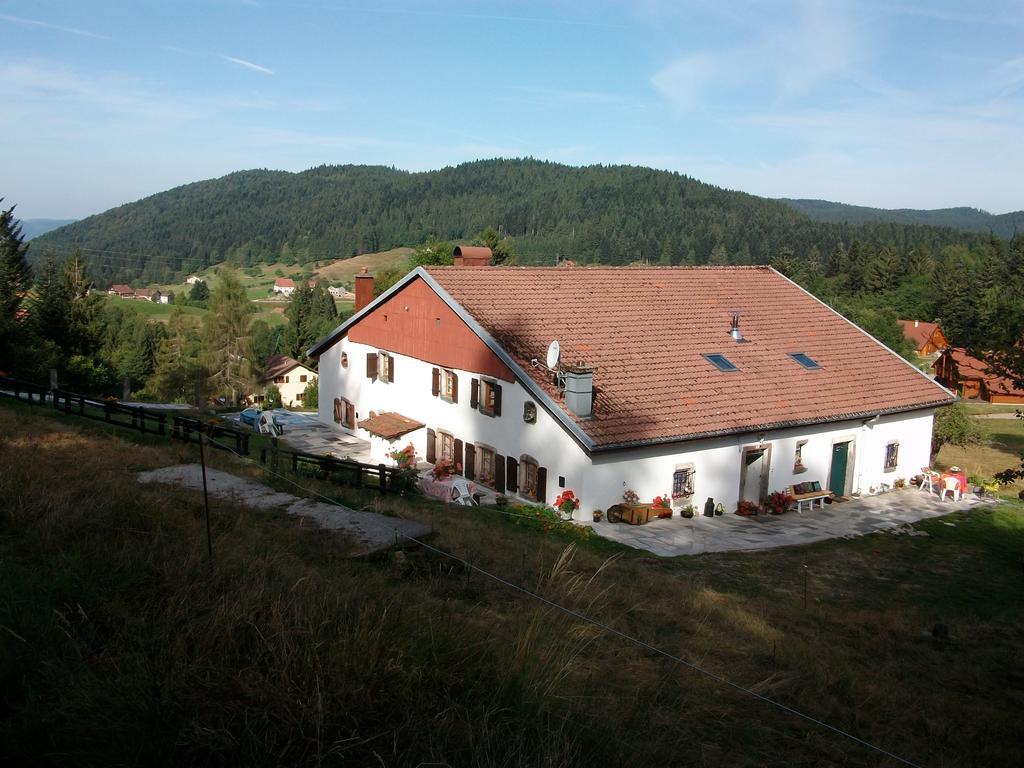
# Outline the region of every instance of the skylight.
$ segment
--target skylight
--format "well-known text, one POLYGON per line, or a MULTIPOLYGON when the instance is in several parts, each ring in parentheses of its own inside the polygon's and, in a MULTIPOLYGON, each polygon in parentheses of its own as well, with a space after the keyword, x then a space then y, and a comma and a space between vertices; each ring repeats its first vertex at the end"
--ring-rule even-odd
POLYGON ((721 354, 705 354, 702 356, 722 372, 730 372, 738 370, 737 366, 721 354))
POLYGON ((804 353, 789 353, 789 356, 800 365, 807 369, 819 369, 821 365, 804 353))

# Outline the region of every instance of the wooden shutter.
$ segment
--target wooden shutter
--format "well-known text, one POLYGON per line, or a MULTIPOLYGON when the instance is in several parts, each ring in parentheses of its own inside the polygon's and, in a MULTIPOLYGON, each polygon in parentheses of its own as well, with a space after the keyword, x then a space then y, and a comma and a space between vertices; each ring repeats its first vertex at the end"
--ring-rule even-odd
POLYGON ((505 493, 505 457, 495 454, 494 459, 494 488, 499 493, 505 493))
POLYGON ((426 461, 432 464, 436 463, 436 435, 433 429, 428 428, 426 438, 426 461))
POLYGON ((347 406, 346 420, 347 422, 346 426, 350 428, 355 429, 356 427, 355 414, 355 408, 353 403, 348 403, 347 406))
POLYGON ((339 424, 342 420, 341 407, 341 402, 340 398, 334 398, 334 421, 339 424))
POLYGON ((501 415, 502 390, 501 385, 496 383, 492 384, 494 395, 494 402, 493 415, 497 417, 501 415))
POLYGON ((385 356, 387 356, 388 360, 389 383, 394 383, 395 379, 395 358, 389 354, 385 356))
POLYGON ((458 401, 458 379, 457 375, 453 371, 450 375, 452 383, 452 402, 457 403, 458 401))
POLYGON ((479 397, 480 383, 479 379, 474 378, 471 382, 471 398, 470 405, 472 409, 477 409, 479 405, 479 397))
MULTIPOLYGON (((463 441, 459 439, 455 439, 454 442, 453 452, 454 462, 457 466, 460 464, 464 464, 463 455, 463 441)), ((456 474, 461 474, 463 473, 456 468, 456 474)))
POLYGON ((464 473, 466 478, 471 480, 475 479, 475 445, 467 443, 465 446, 465 452, 464 473))
POLYGON ((366 353, 366 377, 372 379, 376 379, 378 375, 378 357, 376 353, 366 353))
POLYGON ((438 368, 434 367, 432 370, 432 377, 431 392, 432 396, 437 397, 440 391, 440 372, 438 368))
POLYGON ((506 460, 506 475, 505 484, 507 489, 510 493, 514 493, 518 491, 518 461, 514 458, 510 456, 506 460))
POLYGON ((538 467, 537 472, 537 491, 536 500, 542 503, 546 503, 546 485, 547 469, 544 467, 538 467))

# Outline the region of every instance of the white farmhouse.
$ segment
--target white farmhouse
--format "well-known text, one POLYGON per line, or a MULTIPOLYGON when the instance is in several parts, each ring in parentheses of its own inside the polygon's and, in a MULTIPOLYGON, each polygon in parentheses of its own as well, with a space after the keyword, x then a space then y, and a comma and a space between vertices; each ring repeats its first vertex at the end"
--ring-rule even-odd
POLYGON ((295 284, 293 279, 289 278, 277 278, 272 288, 272 292, 288 297, 295 291, 295 284))
POLYGON ((185 279, 186 284, 190 286, 197 284, 195 283, 200 283, 204 282, 203 278, 202 278, 197 275, 190 275, 185 279))
MULTIPOLYGON (((290 407, 300 407, 303 403, 305 390, 308 384, 317 379, 317 373, 289 356, 281 355, 272 355, 264 363, 264 375, 261 381, 264 387, 274 384, 280 390, 282 405, 290 407)), ((263 403, 265 399, 265 392, 260 392, 249 396, 248 400, 252 403, 263 403)))
POLYGON ((411 440, 419 457, 429 462, 449 458, 478 483, 507 494, 550 504, 565 487, 581 498, 581 517, 621 502, 625 490, 634 490, 643 502, 670 493, 676 510, 692 502, 700 510, 709 498, 733 511, 741 499, 760 503, 771 492, 801 483, 845 496, 917 475, 929 462, 934 408, 953 401, 951 393, 781 274, 769 267, 651 268, 527 268, 475 266, 456 252, 456 266, 418 268, 374 301, 370 275, 357 275, 355 315, 309 351, 319 358, 321 420, 373 442, 377 457, 411 440), (560 359, 549 368, 547 351, 552 341, 560 341, 560 359))

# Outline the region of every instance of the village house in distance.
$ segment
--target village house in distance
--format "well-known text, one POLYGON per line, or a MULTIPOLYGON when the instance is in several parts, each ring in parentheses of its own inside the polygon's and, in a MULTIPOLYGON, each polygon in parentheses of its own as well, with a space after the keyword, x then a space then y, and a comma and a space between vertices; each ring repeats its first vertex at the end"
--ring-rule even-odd
POLYGON ((582 502, 581 518, 621 502, 627 488, 644 500, 671 493, 674 509, 712 499, 732 511, 740 500, 761 501, 771 492, 797 484, 845 496, 909 478, 929 464, 933 410, 954 400, 951 393, 784 276, 769 267, 627 267, 543 268, 491 267, 487 249, 456 248, 454 267, 419 267, 374 301, 371 275, 356 276, 356 313, 308 352, 319 359, 320 419, 364 439, 371 438, 378 457, 411 441, 420 460, 450 459, 478 484, 509 495, 550 504, 563 489, 573 489, 582 502))
POLYGON ((264 374, 260 381, 260 390, 247 397, 248 402, 252 404, 264 403, 266 399, 265 392, 267 387, 272 384, 276 385, 281 395, 281 404, 288 407, 302 407, 306 386, 317 379, 317 372, 286 355, 271 355, 264 363, 264 374))

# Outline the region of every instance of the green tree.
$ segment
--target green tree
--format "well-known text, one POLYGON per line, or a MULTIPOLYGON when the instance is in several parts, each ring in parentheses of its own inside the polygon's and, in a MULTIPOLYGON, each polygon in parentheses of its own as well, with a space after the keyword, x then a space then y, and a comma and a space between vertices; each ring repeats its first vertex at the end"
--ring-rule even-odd
POLYGON ((192 284, 189 294, 189 302, 196 306, 205 307, 207 306, 210 294, 209 287, 205 281, 200 281, 192 284))
POLYGON ((418 266, 437 265, 453 265, 453 245, 447 241, 438 240, 434 236, 430 236, 425 242, 415 248, 409 256, 409 270, 414 269, 418 266))
POLYGON ((508 237, 502 238, 497 230, 492 226, 488 226, 472 240, 472 245, 484 246, 490 248, 492 252, 492 265, 512 265, 517 262, 512 243, 508 237))
POLYGON ((147 386, 159 400, 188 403, 200 406, 205 399, 203 392, 206 374, 199 362, 201 345, 199 336, 192 327, 187 324, 183 312, 179 307, 174 307, 168 323, 169 336, 161 342, 155 358, 154 372, 147 386))
POLYGON ((13 370, 24 357, 20 354, 29 343, 23 312, 32 280, 32 273, 27 261, 28 245, 23 239, 21 223, 13 217, 14 206, 0 213, 0 366, 6 370, 13 370))
POLYGON ((276 384, 270 383, 265 390, 265 407, 269 409, 277 409, 282 407, 282 396, 279 388, 276 384))
POLYGON ((209 313, 205 317, 203 340, 203 357, 211 391, 229 396, 230 402, 237 404, 253 385, 253 371, 251 325, 254 309, 233 267, 224 264, 218 273, 219 283, 211 293, 209 313))
POLYGON ((307 385, 304 391, 303 402, 303 407, 315 410, 318 409, 318 377, 314 377, 307 385))
POLYGON ((931 451, 933 458, 946 443, 964 447, 981 443, 981 431, 976 421, 971 417, 963 403, 956 402, 948 406, 936 410, 933 427, 931 451))

